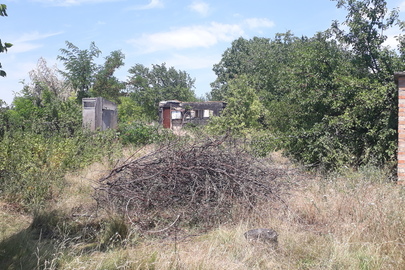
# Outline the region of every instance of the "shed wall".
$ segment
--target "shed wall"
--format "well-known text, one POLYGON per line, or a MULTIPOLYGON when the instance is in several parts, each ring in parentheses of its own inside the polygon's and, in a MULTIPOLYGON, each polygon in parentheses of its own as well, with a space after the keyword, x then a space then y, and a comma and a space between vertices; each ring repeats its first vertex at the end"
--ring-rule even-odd
POLYGON ((97 129, 102 131, 111 128, 117 128, 118 114, 117 109, 117 105, 113 102, 107 100, 100 97, 96 97, 94 98, 83 98, 82 103, 82 108, 83 126, 93 131, 97 130, 97 129))

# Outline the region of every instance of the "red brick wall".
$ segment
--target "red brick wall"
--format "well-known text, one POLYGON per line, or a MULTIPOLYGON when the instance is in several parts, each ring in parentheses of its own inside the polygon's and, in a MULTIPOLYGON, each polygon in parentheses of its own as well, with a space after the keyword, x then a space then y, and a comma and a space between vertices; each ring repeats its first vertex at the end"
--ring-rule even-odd
POLYGON ((395 73, 395 79, 398 85, 398 120, 398 165, 397 169, 398 181, 405 184, 405 73, 395 73))

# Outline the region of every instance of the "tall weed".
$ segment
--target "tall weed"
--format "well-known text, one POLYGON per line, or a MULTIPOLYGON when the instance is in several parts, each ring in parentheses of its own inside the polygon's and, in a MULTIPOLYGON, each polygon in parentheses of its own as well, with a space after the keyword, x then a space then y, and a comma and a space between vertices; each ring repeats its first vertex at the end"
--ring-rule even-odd
POLYGON ((0 188, 1 192, 0 196, 11 202, 18 204, 28 211, 39 207, 43 207, 45 202, 56 198, 64 186, 64 176, 67 171, 82 168, 91 163, 105 158, 106 156, 112 159, 115 153, 119 152, 119 143, 113 130, 100 133, 91 133, 86 131, 78 132, 72 137, 65 137, 55 136, 47 138, 40 134, 36 134, 33 132, 14 132, 12 135, 8 133, 1 139, 0 150, 0 188))
POLYGON ((166 129, 161 129, 160 126, 147 124, 143 122, 138 122, 134 121, 134 122, 125 123, 121 123, 119 126, 120 137, 124 145, 132 144, 137 146, 149 144, 159 142, 174 136, 166 129))

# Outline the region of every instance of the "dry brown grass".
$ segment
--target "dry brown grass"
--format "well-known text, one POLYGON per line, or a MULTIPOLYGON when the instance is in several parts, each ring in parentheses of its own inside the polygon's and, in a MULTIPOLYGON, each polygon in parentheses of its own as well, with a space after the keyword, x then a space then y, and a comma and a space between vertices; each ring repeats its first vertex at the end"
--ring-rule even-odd
POLYGON ((288 206, 278 205, 263 205, 251 213, 235 213, 239 221, 227 224, 206 233, 196 235, 191 232, 181 231, 178 235, 162 236, 151 235, 139 238, 131 244, 104 252, 95 252, 88 255, 76 256, 74 260, 64 261, 62 269, 113 269, 117 268, 128 269, 342 269, 405 269, 405 239, 404 234, 405 222, 404 211, 405 191, 404 187, 388 181, 385 172, 372 168, 366 168, 360 171, 347 170, 345 174, 324 177, 298 173, 297 169, 288 161, 276 155, 285 169, 292 172, 286 176, 286 180, 296 181, 295 188, 284 198, 288 206), (273 228, 279 233, 279 248, 275 250, 247 243, 242 234, 249 229, 258 227, 273 228))
POLYGON ((83 256, 74 261, 64 265, 64 269, 76 269, 80 267, 84 269, 113 269, 114 267, 128 269, 282 269, 279 264, 275 259, 277 255, 275 251, 260 246, 256 247, 247 243, 242 234, 247 226, 240 226, 229 228, 219 228, 205 235, 195 236, 175 241, 174 239, 156 240, 145 241, 135 246, 103 253, 95 253, 90 257, 83 256), (278 268, 272 267, 278 265, 278 268))
POLYGON ((57 200, 56 204, 51 207, 59 211, 70 212, 74 215, 94 215, 96 210, 96 202, 93 198, 94 192, 94 188, 98 186, 98 180, 110 172, 112 168, 130 160, 146 154, 152 151, 156 147, 153 145, 148 145, 138 149, 129 146, 123 149, 123 156, 121 159, 117 160, 112 163, 106 159, 104 162, 95 163, 79 171, 66 174, 65 179, 65 186, 62 193, 57 200))
POLYGON ((27 215, 23 212, 16 206, 4 202, 0 202, 0 241, 1 241, 22 230, 28 227, 31 221, 31 216, 27 215))
POLYGON ((403 187, 388 181, 383 172, 372 168, 366 168, 359 172, 347 170, 346 174, 334 177, 322 178, 308 182, 305 186, 294 191, 288 200, 289 210, 286 214, 282 216, 284 226, 290 227, 295 232, 293 239, 288 240, 287 246, 290 251, 296 249, 296 260, 304 262, 309 258, 310 269, 320 269, 324 266, 333 269, 333 267, 355 269, 405 269, 404 255, 405 249, 405 237, 404 233, 405 223, 405 204, 405 191, 403 187), (300 255, 305 254, 306 259, 299 259, 300 255))
MULTIPOLYGON (((373 168, 365 168, 357 171, 348 169, 343 173, 334 175, 322 176, 304 173, 279 154, 274 154, 271 158, 278 162, 278 167, 286 170, 285 180, 295 184, 284 198, 285 203, 262 205, 252 212, 234 213, 235 220, 205 233, 180 228, 175 235, 165 233, 140 235, 137 230, 128 224, 129 234, 123 242, 103 249, 95 248, 87 249, 87 243, 76 243, 68 247, 60 247, 53 257, 55 263, 49 264, 47 269, 228 269, 365 269, 371 270, 388 269, 405 269, 405 187, 389 181, 386 172, 373 168), (247 243, 242 234, 251 228, 273 228, 279 233, 279 248, 275 250, 264 246, 247 243)), ((106 164, 95 164, 80 172, 66 176, 69 186, 56 204, 57 209, 70 209, 71 213, 90 214, 96 209, 92 198, 93 186, 103 173, 107 171, 110 165, 106 164)), ((22 225, 11 230, 7 230, 7 236, 25 227, 29 222, 29 217, 8 211, 5 216, 4 209, 0 216, 0 226, 9 223, 22 225)), ((103 213, 105 219, 110 213, 103 213)))

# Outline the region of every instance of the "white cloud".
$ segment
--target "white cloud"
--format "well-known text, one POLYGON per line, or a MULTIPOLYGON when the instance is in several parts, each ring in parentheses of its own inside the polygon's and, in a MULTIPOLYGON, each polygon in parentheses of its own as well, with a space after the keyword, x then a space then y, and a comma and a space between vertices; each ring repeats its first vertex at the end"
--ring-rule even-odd
POLYGON ((163 2, 160 0, 150 0, 150 3, 145 5, 139 5, 133 6, 127 9, 130 10, 144 10, 158 8, 163 8, 164 6, 163 2))
POLYGON ((14 42, 12 47, 13 48, 8 51, 13 54, 17 53, 21 53, 35 50, 36 49, 42 47, 42 45, 41 44, 25 43, 20 43, 14 42))
POLYGON ((189 9, 196 12, 202 16, 207 16, 209 12, 210 8, 208 3, 201 1, 194 1, 190 6, 189 4, 189 9))
POLYGON ((252 29, 261 28, 270 28, 275 26, 274 22, 269 20, 265 18, 251 18, 244 20, 244 23, 247 24, 248 27, 252 29))
POLYGON ((402 1, 399 5, 400 12, 405 12, 405 1, 402 1))
POLYGON ((129 40, 128 42, 142 49, 146 52, 151 52, 172 49, 183 49, 199 47, 208 48, 222 41, 231 41, 244 34, 244 32, 241 26, 236 24, 224 24, 213 22, 207 26, 201 26, 201 25, 177 28, 171 30, 167 32, 163 32, 151 34, 143 34, 140 38, 129 40))
POLYGON ((53 36, 61 34, 63 32, 59 32, 42 34, 36 31, 33 32, 24 34, 18 38, 17 38, 15 42, 22 42, 39 40, 47 38, 53 36))
POLYGON ((42 44, 33 43, 36 41, 42 40, 47 38, 50 37, 61 34, 63 32, 59 32, 42 34, 38 32, 32 32, 30 33, 26 33, 22 35, 19 37, 13 39, 12 43, 13 45, 11 49, 10 47, 9 53, 13 54, 31 51, 43 46, 42 44))
POLYGON ((229 42, 245 34, 245 28, 252 29, 268 28, 274 26, 273 22, 264 18, 249 18, 238 24, 227 24, 212 22, 208 25, 198 25, 175 28, 168 31, 149 34, 143 34, 141 37, 129 40, 128 43, 133 44, 145 53, 174 49, 181 50, 179 49, 198 48, 209 48, 221 42, 229 42))

